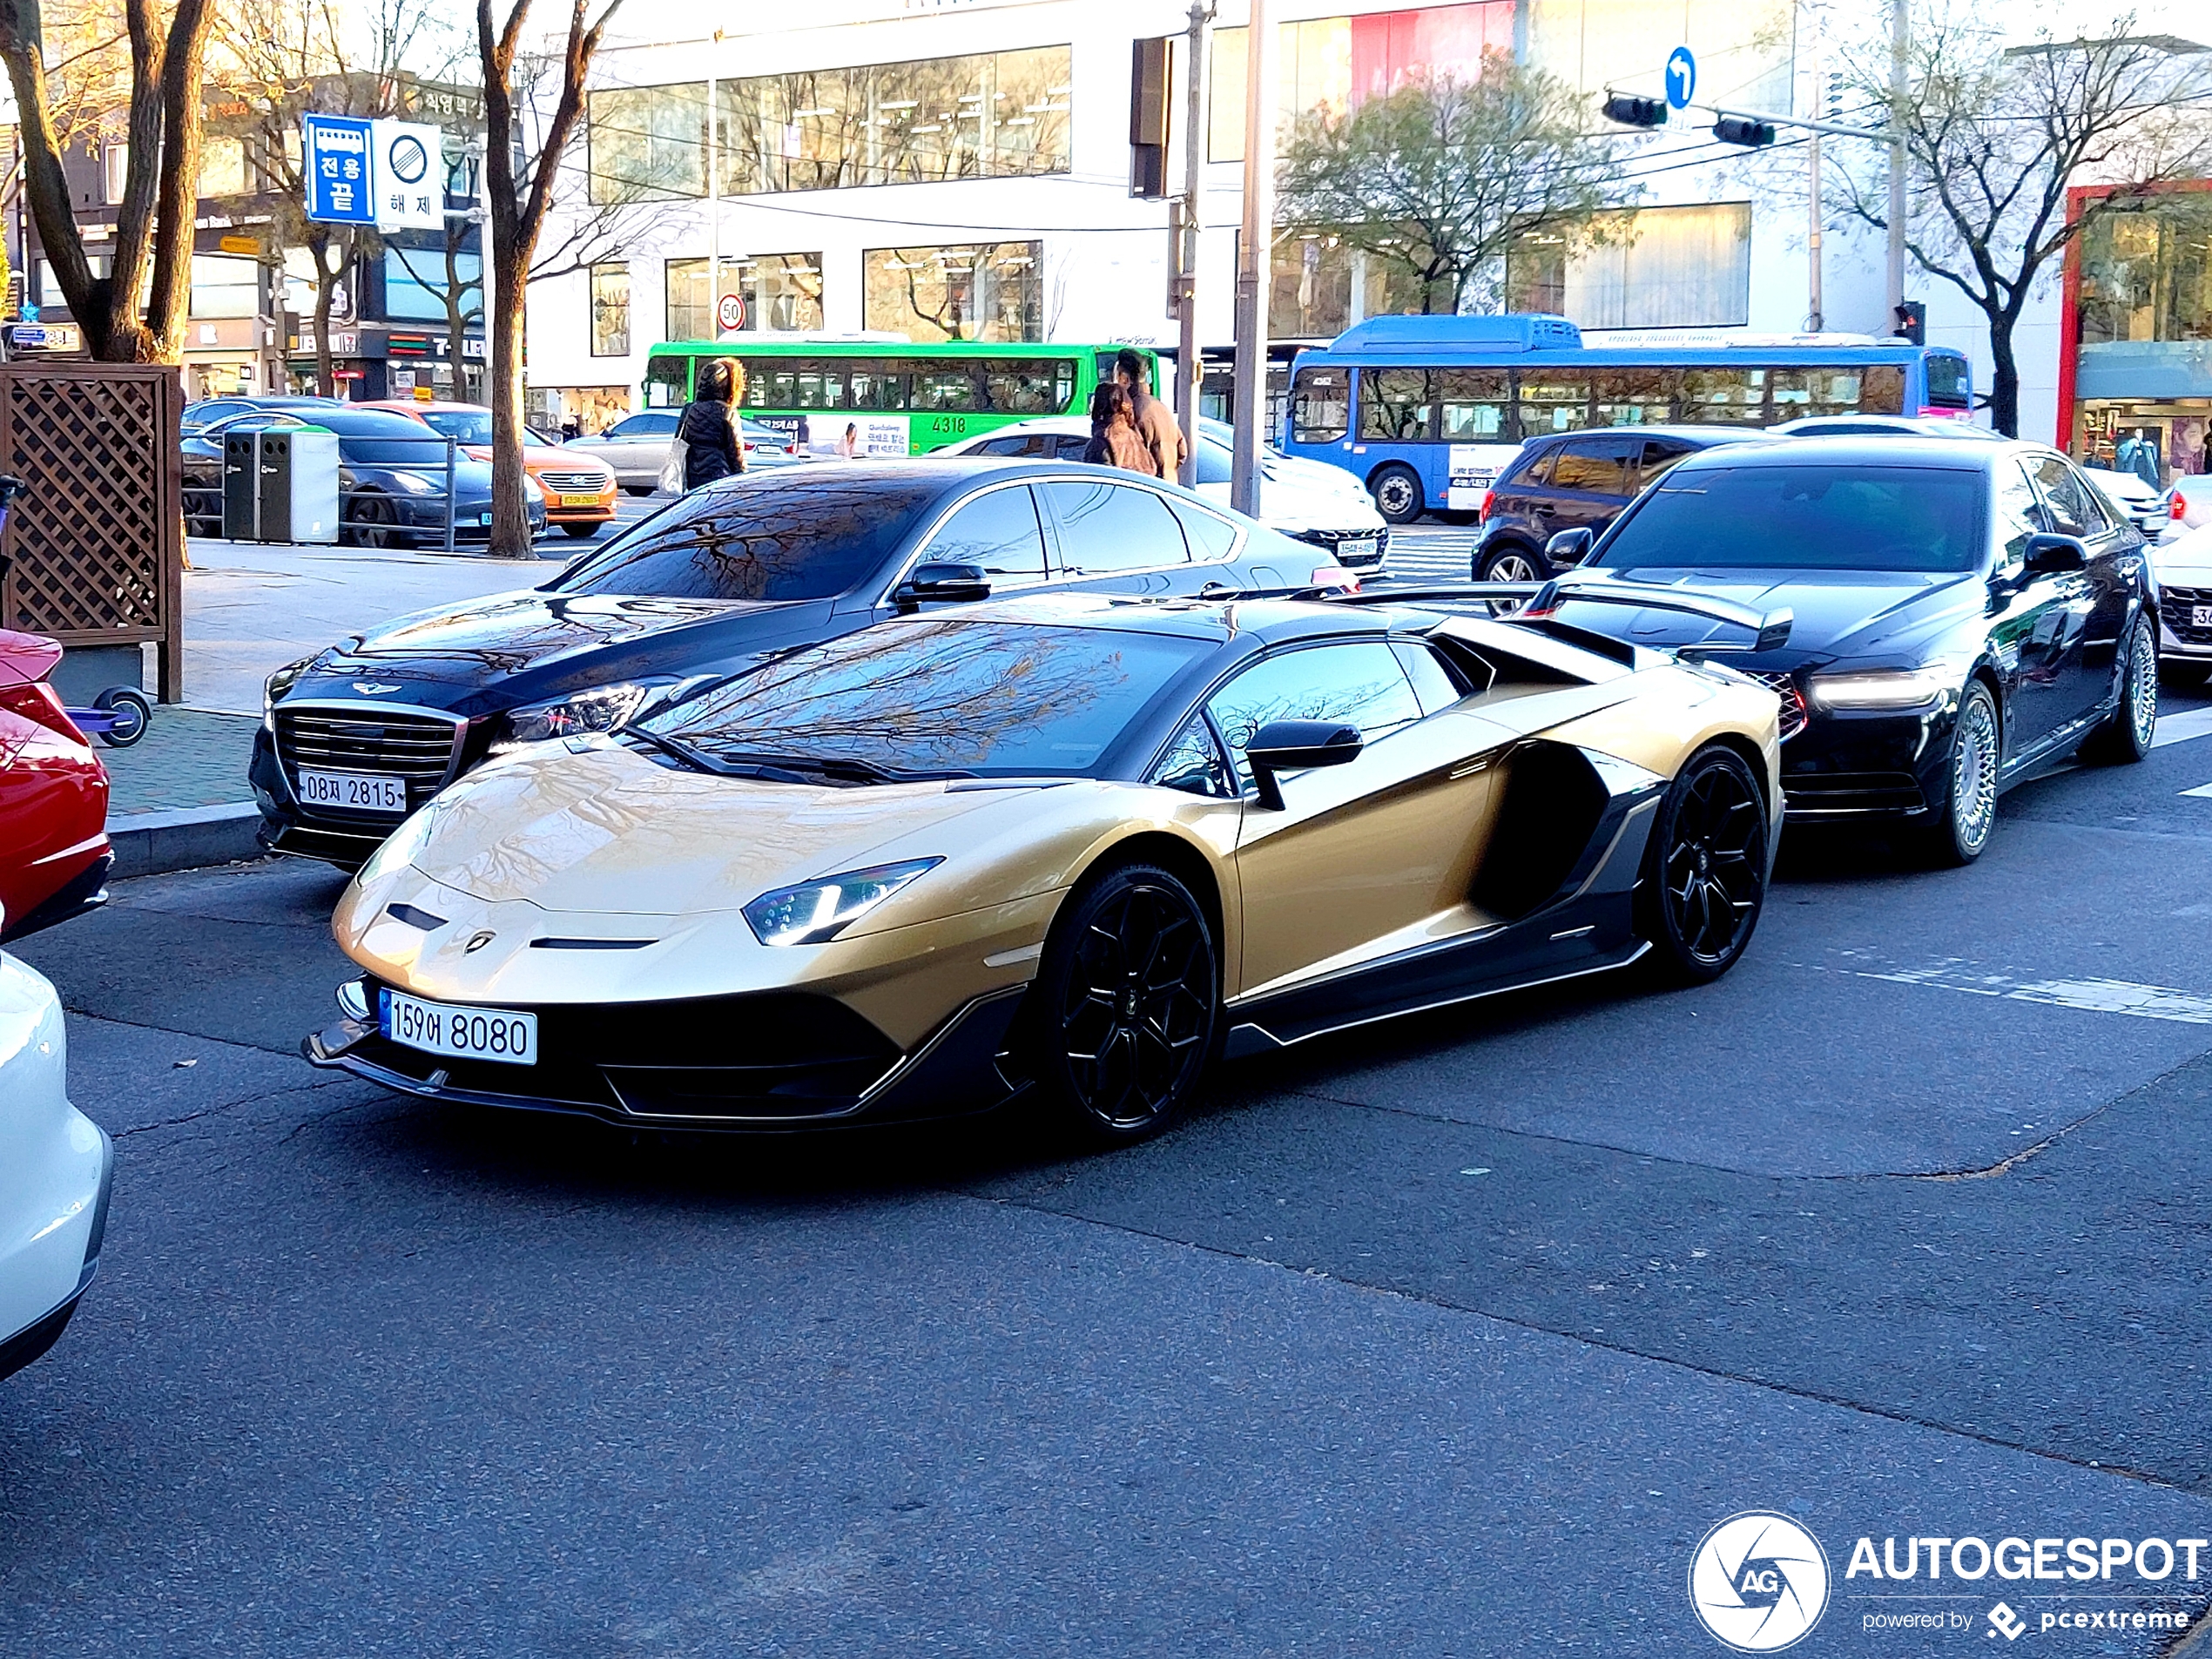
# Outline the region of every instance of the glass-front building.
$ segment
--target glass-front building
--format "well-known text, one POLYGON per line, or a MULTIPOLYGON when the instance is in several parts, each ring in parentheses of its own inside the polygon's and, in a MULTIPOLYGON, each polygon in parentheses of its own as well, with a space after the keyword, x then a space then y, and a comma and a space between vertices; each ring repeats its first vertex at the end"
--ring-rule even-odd
POLYGON ((2154 192, 2111 206, 2100 189, 2073 192, 2070 207, 2078 219, 2101 204, 2070 252, 2061 375, 2062 424, 2075 455, 2163 483, 2181 474, 2212 471, 2212 179, 2154 192))

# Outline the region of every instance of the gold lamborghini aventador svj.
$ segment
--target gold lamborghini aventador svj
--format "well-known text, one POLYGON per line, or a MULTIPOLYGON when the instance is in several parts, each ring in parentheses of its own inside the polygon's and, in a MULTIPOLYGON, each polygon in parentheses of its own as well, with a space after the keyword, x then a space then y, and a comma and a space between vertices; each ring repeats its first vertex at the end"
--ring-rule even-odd
MULTIPOLYGON (((1481 604, 1159 600, 1070 594, 1008 598, 885 623, 697 688, 616 732, 536 744, 471 774, 405 821, 345 893, 334 931, 363 975, 341 988, 341 1020, 306 1043, 307 1057, 429 1098, 579 1112, 624 1123, 693 1128, 792 1127, 961 1112, 1027 1096, 1098 1140, 1132 1139, 1169 1122, 1215 1057, 1244 1055, 1392 1015, 1642 962, 1679 981, 1723 974, 1745 948, 1759 914, 1779 830, 1776 695, 1725 668, 1642 650, 1534 614, 1496 621, 1481 604)), ((1789 624, 1669 590, 1639 602, 1723 616, 1776 640, 1789 624)))

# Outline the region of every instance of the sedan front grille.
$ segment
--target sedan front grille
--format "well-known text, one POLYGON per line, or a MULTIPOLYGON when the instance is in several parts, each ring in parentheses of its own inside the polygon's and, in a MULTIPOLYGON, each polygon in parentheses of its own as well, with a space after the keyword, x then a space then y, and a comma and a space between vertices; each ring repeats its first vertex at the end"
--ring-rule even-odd
POLYGON ((2162 586, 2160 590, 2161 613, 2166 624, 2177 638, 2189 644, 2212 645, 2212 627, 2199 626, 2193 620, 2195 607, 2212 604, 2212 589, 2162 586))
POLYGON ((542 487, 558 492, 598 492, 610 482, 608 475, 594 471, 541 471, 537 475, 542 487))
POLYGON ((1809 718, 1805 702, 1791 675, 1784 672, 1743 670, 1745 676, 1766 685, 1776 692, 1779 706, 1779 736, 1785 741, 1804 729, 1809 718))
POLYGON ((279 707, 275 711, 275 745, 288 780, 297 789, 300 767, 399 777, 407 781, 409 807, 420 804, 443 786, 454 771, 466 725, 455 718, 363 706, 326 705, 293 710, 279 707))

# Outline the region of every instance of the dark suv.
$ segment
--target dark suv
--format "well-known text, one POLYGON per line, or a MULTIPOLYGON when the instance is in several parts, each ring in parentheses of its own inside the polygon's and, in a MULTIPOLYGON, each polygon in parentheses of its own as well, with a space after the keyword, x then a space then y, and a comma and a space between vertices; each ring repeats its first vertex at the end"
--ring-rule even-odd
POLYGON ((1548 578, 1557 572, 1542 551, 1554 534, 1574 529, 1603 531, 1637 494, 1683 457, 1715 445, 1766 439, 1767 435, 1753 428, 1649 426, 1588 429, 1528 440, 1496 482, 1483 507, 1481 532, 1472 561, 1472 575, 1477 580, 1523 581, 1548 578))

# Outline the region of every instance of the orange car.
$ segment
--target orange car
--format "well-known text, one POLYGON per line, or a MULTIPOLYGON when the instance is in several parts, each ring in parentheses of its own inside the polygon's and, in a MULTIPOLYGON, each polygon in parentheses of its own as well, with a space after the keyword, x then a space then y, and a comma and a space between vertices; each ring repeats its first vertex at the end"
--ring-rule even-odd
MULTIPOLYGON (((576 537, 587 537, 614 519, 617 490, 615 474, 601 462, 556 446, 527 442, 523 448, 523 465, 544 495, 548 522, 576 537)), ((460 440, 462 452, 474 460, 489 461, 492 418, 489 408, 463 402, 392 399, 354 405, 406 415, 419 420, 440 434, 460 440)))

